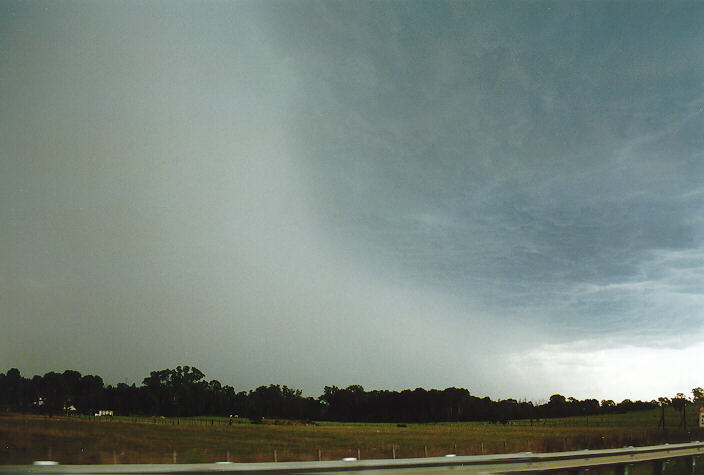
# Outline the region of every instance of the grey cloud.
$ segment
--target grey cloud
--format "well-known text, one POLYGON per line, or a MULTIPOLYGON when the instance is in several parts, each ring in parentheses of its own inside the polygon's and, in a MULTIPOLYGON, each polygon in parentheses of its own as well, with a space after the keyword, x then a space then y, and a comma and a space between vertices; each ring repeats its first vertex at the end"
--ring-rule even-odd
MULTIPOLYGON (((590 5, 563 7, 547 3, 525 8, 521 15, 483 11, 470 5, 458 21, 449 9, 397 31, 393 26, 404 13, 377 10, 374 18, 389 22, 389 28, 376 30, 366 22, 367 15, 350 15, 338 42, 327 45, 312 64, 302 61, 297 70, 308 82, 299 110, 320 110, 315 94, 334 87, 335 97, 321 102, 331 108, 295 130, 317 148, 301 147, 314 177, 310 186, 322 205, 323 227, 358 253, 391 262, 418 278, 511 311, 527 302, 536 306, 535 315, 560 313, 569 303, 564 294, 580 283, 630 282, 641 278, 653 250, 698 248, 698 227, 690 220, 700 205, 677 197, 681 190, 696 190, 701 172, 696 156, 700 72, 690 67, 700 50, 698 37, 690 35, 701 12, 684 6, 655 16, 634 11, 631 3, 600 8, 590 5), (356 80, 342 68, 332 67, 339 75, 318 74, 317 64, 336 64, 363 53, 377 88, 356 80), (325 117, 340 116, 344 127, 326 122, 325 117), (394 54, 404 42, 421 46, 394 54), (609 18, 627 14, 628 22, 616 24, 609 18), (686 26, 673 33, 675 16, 686 26), (435 30, 435 20, 445 25, 447 34, 435 30), (670 54, 673 47, 683 52, 684 57, 670 54), (387 62, 374 61, 386 52, 387 62)), ((611 299, 584 304, 588 310, 559 315, 568 325, 581 329, 610 318, 615 322, 636 303, 629 298, 618 303, 611 299)), ((655 317, 639 306, 633 318, 652 323, 655 317)), ((318 18, 324 31, 332 14, 327 8, 318 18)), ((300 26, 296 32, 304 38, 309 30, 300 26)))
POLYGON ((187 4, 10 4, 0 18, 0 120, 0 214, 4 329, 0 357, 32 371, 47 371, 52 364, 103 373, 111 378, 138 377, 157 367, 189 362, 240 388, 275 381, 316 391, 320 385, 361 383, 381 387, 456 385, 511 395, 493 376, 485 353, 494 353, 493 362, 536 345, 574 341, 589 335, 616 341, 629 331, 646 341, 700 325, 701 205, 701 70, 701 9, 696 4, 588 3, 378 3, 360 2, 242 2, 193 8, 187 4))

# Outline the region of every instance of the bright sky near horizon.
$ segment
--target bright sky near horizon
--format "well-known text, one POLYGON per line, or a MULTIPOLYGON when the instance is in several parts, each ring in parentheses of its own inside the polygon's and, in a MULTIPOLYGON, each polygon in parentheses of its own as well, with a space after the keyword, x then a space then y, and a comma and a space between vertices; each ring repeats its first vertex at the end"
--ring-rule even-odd
POLYGON ((109 382, 139 382, 152 370, 189 364, 239 391, 278 382, 318 396, 324 385, 362 384, 367 389, 464 386, 474 394, 544 400, 554 393, 578 397, 650 399, 704 385, 699 362, 704 352, 704 6, 701 2, 609 1, 600 2, 342 1, 83 2, 70 1, 6 1, 0 4, 0 372, 16 366, 26 375, 69 369, 102 376, 109 382))

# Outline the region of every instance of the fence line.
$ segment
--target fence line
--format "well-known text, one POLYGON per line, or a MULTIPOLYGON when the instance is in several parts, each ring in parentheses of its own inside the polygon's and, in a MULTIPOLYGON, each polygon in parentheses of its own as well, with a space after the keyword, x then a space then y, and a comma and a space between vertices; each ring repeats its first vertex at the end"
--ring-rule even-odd
POLYGON ((690 473, 694 473, 695 457, 704 455, 704 442, 691 442, 680 444, 667 444, 655 446, 545 453, 522 453, 467 456, 450 456, 409 459, 361 460, 350 458, 337 461, 262 463, 234 463, 226 461, 209 464, 165 464, 80 465, 51 465, 46 461, 34 465, 14 466, 0 466, 0 473, 128 473, 221 472, 225 471, 238 472, 283 473, 348 472, 364 470, 380 470, 413 471, 445 468, 473 473, 506 473, 524 471, 579 469, 602 466, 615 466, 627 473, 629 465, 646 462, 662 463, 672 459, 688 457, 690 473))

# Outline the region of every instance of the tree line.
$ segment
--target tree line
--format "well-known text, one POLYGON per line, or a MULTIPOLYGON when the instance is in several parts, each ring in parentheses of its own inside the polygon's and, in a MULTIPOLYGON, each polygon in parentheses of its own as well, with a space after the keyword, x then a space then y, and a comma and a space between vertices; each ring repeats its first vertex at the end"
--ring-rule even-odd
POLYGON ((618 403, 611 400, 577 399, 554 394, 543 404, 513 399, 493 400, 488 397, 473 396, 467 389, 451 387, 443 390, 418 388, 399 391, 383 390, 364 390, 363 386, 353 385, 343 388, 328 385, 318 398, 303 396, 301 390, 278 385, 261 386, 253 390, 236 392, 233 387, 214 380, 208 381, 200 370, 194 367, 180 366, 151 372, 140 385, 120 383, 107 386, 99 375, 82 375, 79 371, 50 372, 27 379, 15 368, 0 374, 0 409, 51 415, 68 413, 91 414, 108 408, 116 415, 132 415, 173 417, 238 415, 256 422, 264 419, 280 419, 385 422, 485 421, 506 424, 509 420, 583 416, 650 409, 671 403, 704 402, 704 390, 695 387, 691 401, 680 392, 674 399, 661 398, 657 401, 633 401, 626 399, 618 403))

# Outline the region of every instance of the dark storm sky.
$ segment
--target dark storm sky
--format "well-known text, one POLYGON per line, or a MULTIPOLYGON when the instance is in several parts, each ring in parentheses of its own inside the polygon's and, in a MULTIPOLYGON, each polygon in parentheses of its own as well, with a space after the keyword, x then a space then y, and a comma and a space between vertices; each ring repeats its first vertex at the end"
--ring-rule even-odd
POLYGON ((289 384, 316 396, 324 385, 388 388, 462 386, 477 394, 538 399, 560 392, 580 397, 651 398, 703 385, 699 372, 704 301, 704 133, 704 7, 698 2, 243 2, 8 2, 0 5, 0 364, 31 374, 70 368, 103 375, 108 382, 138 381, 153 370, 187 363, 240 390, 271 383, 289 384))

